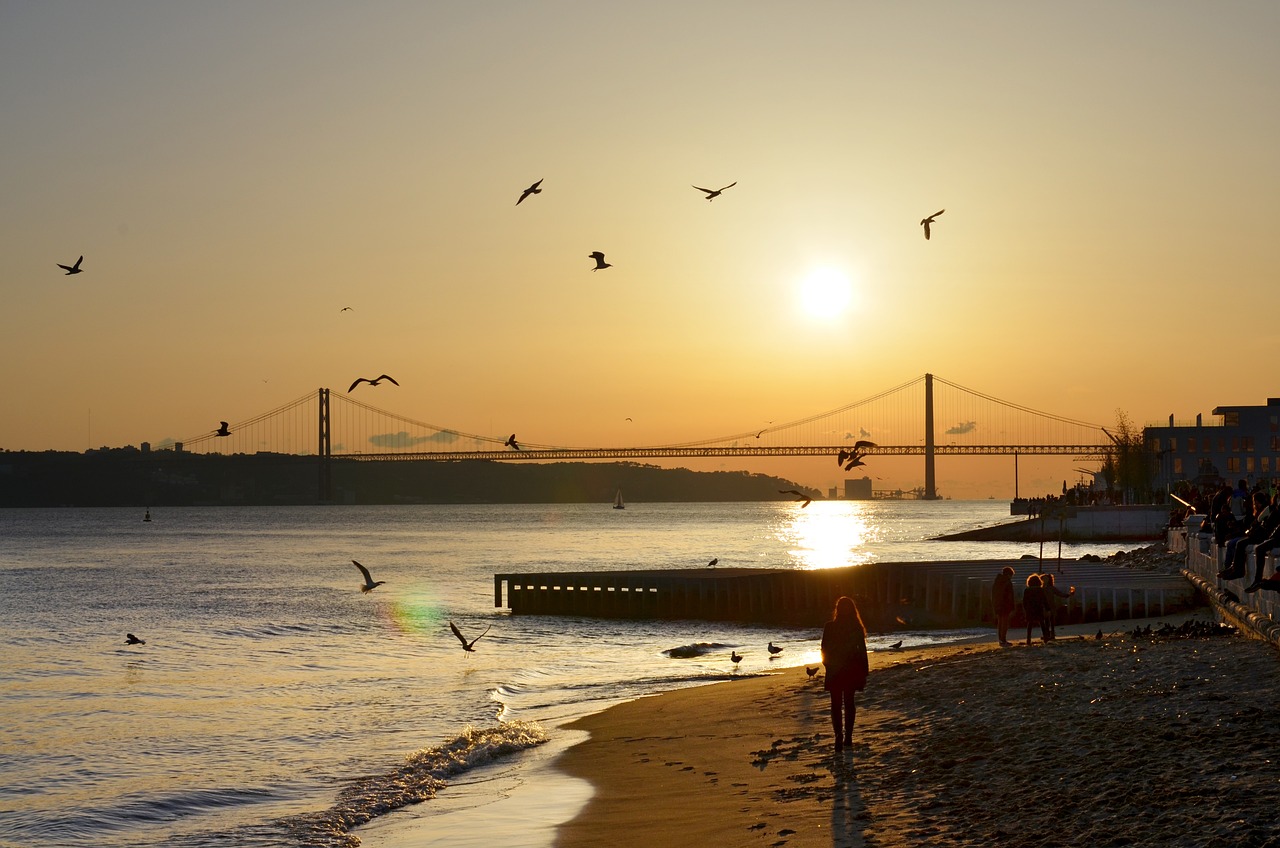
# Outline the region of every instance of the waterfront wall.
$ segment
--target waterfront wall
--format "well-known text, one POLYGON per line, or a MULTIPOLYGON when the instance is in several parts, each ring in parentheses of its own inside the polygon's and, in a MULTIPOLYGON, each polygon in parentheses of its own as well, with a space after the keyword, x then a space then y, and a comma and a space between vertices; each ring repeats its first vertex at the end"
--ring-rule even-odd
MULTIPOLYGON (((1158 616, 1189 610, 1200 603, 1193 586, 1181 576, 1137 571, 1102 562, 1021 559, 909 563, 871 563, 853 567, 804 571, 791 569, 698 569, 498 574, 494 577, 495 607, 508 607, 513 614, 564 615, 613 618, 721 620, 818 627, 830 618, 836 597, 846 594, 855 598, 868 628, 874 632, 941 627, 974 626, 995 621, 990 602, 993 578, 1007 565, 1015 568, 1015 594, 1020 598, 1022 581, 1032 572, 1050 570, 1061 587, 1076 586, 1076 594, 1063 602, 1063 622, 1075 623, 1158 616)), ((1013 624, 1022 625, 1018 614, 1013 624)))
POLYGON ((1129 506, 1091 506, 1085 507, 1057 506, 1047 515, 941 536, 941 540, 956 541, 1086 541, 1145 541, 1158 540, 1165 535, 1170 513, 1169 507, 1160 505, 1133 505, 1129 506))

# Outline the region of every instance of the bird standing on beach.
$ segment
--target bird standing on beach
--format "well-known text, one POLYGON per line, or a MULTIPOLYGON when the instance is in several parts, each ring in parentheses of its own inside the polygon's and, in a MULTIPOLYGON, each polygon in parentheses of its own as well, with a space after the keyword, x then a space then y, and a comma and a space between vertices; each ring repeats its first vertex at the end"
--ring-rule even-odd
POLYGON ((889 646, 889 650, 893 650, 896 651, 902 649, 903 640, 900 640, 889 646))
POLYGON ((125 645, 144 645, 146 644, 145 640, 140 639, 131 633, 127 633, 125 645))
POLYGON ((930 239, 931 232, 930 227, 937 217, 943 213, 946 209, 943 209, 926 218, 922 219, 920 222, 924 229, 924 235, 927 241, 930 239))
POLYGON ((372 386, 377 386, 384 380, 398 386, 401 384, 389 375, 383 374, 378 377, 373 379, 363 378, 357 378, 350 386, 347 391, 349 393, 358 385, 362 382, 368 383, 372 386))
POLYGON ((611 264, 604 261, 605 257, 603 252, 597 250, 589 254, 588 257, 596 261, 596 267, 591 270, 595 271, 600 270, 605 268, 612 267, 611 264))
POLYGON ((460 641, 465 651, 470 652, 474 652, 474 646, 476 642, 489 632, 492 626, 491 624, 487 627, 485 631, 474 639, 468 641, 454 623, 450 620, 449 625, 453 633, 460 641))
POLYGON ((69 266, 56 263, 58 267, 63 269, 66 273, 65 275, 72 275, 84 272, 80 265, 84 258, 82 254, 73 265, 69 266))
POLYGON ((714 190, 693 186, 697 190, 706 193, 706 200, 711 201, 715 198, 721 195, 723 191, 736 185, 736 181, 719 189, 714 190))
POLYGON ((789 490, 778 490, 779 493, 795 495, 797 500, 802 500, 805 502, 801 506, 801 508, 807 507, 811 502, 812 499, 795 489, 789 490))
POLYGON ((517 206, 532 194, 537 194, 541 193, 541 189, 539 187, 543 179, 539 179, 523 191, 516 203, 517 206))
POLYGON ((224 421, 220 421, 220 427, 215 431, 214 435, 217 437, 225 437, 231 435, 229 428, 228 422, 224 421))
POLYGON ((770 641, 767 646, 771 656, 775 656, 781 653, 784 649, 781 647, 776 646, 770 641))
POLYGON ((820 670, 820 666, 810 667, 805 666, 806 675, 810 678, 814 678, 819 670, 820 670))
POLYGON ((520 447, 517 441, 514 432, 509 437, 504 443, 504 445, 512 448, 517 451, 519 451, 520 447))
POLYGON ((708 567, 714 568, 718 563, 718 557, 709 560, 708 567))
POLYGON ((366 594, 378 586, 383 585, 386 581, 373 581, 369 570, 358 561, 352 560, 353 564, 359 569, 364 579, 364 583, 361 587, 361 592, 366 594))
POLYGON ((736 650, 732 650, 730 660, 736 665, 741 662, 744 656, 737 654, 736 650))

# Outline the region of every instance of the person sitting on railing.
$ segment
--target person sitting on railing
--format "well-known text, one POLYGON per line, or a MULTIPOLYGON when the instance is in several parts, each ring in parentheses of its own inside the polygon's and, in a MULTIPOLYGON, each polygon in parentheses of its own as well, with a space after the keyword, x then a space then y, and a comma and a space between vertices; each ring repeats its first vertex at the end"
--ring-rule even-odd
POLYGON ((1273 496, 1270 508, 1268 526, 1264 532, 1266 537, 1256 543, 1254 550, 1255 560, 1254 581, 1245 588, 1245 592, 1254 593, 1263 586, 1263 570, 1267 554, 1274 549, 1280 547, 1280 490, 1273 496))
POLYGON ((1260 542, 1270 535, 1271 528, 1269 520, 1272 512, 1270 508, 1270 499, 1266 493, 1259 490, 1254 492, 1250 500, 1252 508, 1252 519, 1248 521, 1244 532, 1228 540, 1225 549, 1224 567, 1217 575, 1223 579, 1239 579, 1245 575, 1248 545, 1260 542))
POLYGON ((1211 499, 1206 521, 1202 527, 1202 532, 1213 532, 1216 546, 1220 547, 1234 534, 1232 529, 1235 525, 1235 521, 1230 509, 1230 503, 1232 492, 1232 486, 1224 483, 1216 492, 1211 499))

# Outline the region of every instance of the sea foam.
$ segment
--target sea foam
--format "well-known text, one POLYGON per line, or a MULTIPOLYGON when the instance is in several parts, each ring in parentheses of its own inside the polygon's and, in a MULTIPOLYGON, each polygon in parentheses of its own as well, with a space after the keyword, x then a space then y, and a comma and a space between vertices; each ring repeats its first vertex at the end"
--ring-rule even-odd
POLYGON ((387 812, 430 799, 447 784, 448 778, 548 741, 548 734, 536 722, 512 721, 497 726, 477 729, 470 726, 456 737, 439 746, 418 751, 410 755, 400 767, 386 773, 359 778, 342 790, 333 806, 320 812, 290 817, 281 822, 302 845, 317 848, 353 848, 360 844, 360 839, 349 833, 351 829, 387 812))

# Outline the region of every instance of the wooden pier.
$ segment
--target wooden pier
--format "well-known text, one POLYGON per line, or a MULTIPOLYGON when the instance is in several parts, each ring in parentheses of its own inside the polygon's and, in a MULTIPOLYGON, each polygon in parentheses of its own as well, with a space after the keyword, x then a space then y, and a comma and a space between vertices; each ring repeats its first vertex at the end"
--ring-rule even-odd
POLYGON ((1182 576, 1132 570, 1101 562, 1058 561, 1014 560, 981 560, 919 563, 872 563, 859 566, 821 570, 715 568, 495 574, 494 580, 495 608, 507 607, 515 615, 558 615, 612 618, 735 621, 815 627, 828 620, 839 595, 854 596, 869 630, 878 631, 972 625, 993 620, 990 599, 993 578, 1007 565, 1015 569, 1015 595, 1020 598, 1023 581, 1032 571, 1052 571, 1059 588, 1076 587, 1076 595, 1062 601, 1068 623, 1160 616, 1193 608, 1199 604, 1194 586, 1182 576))

